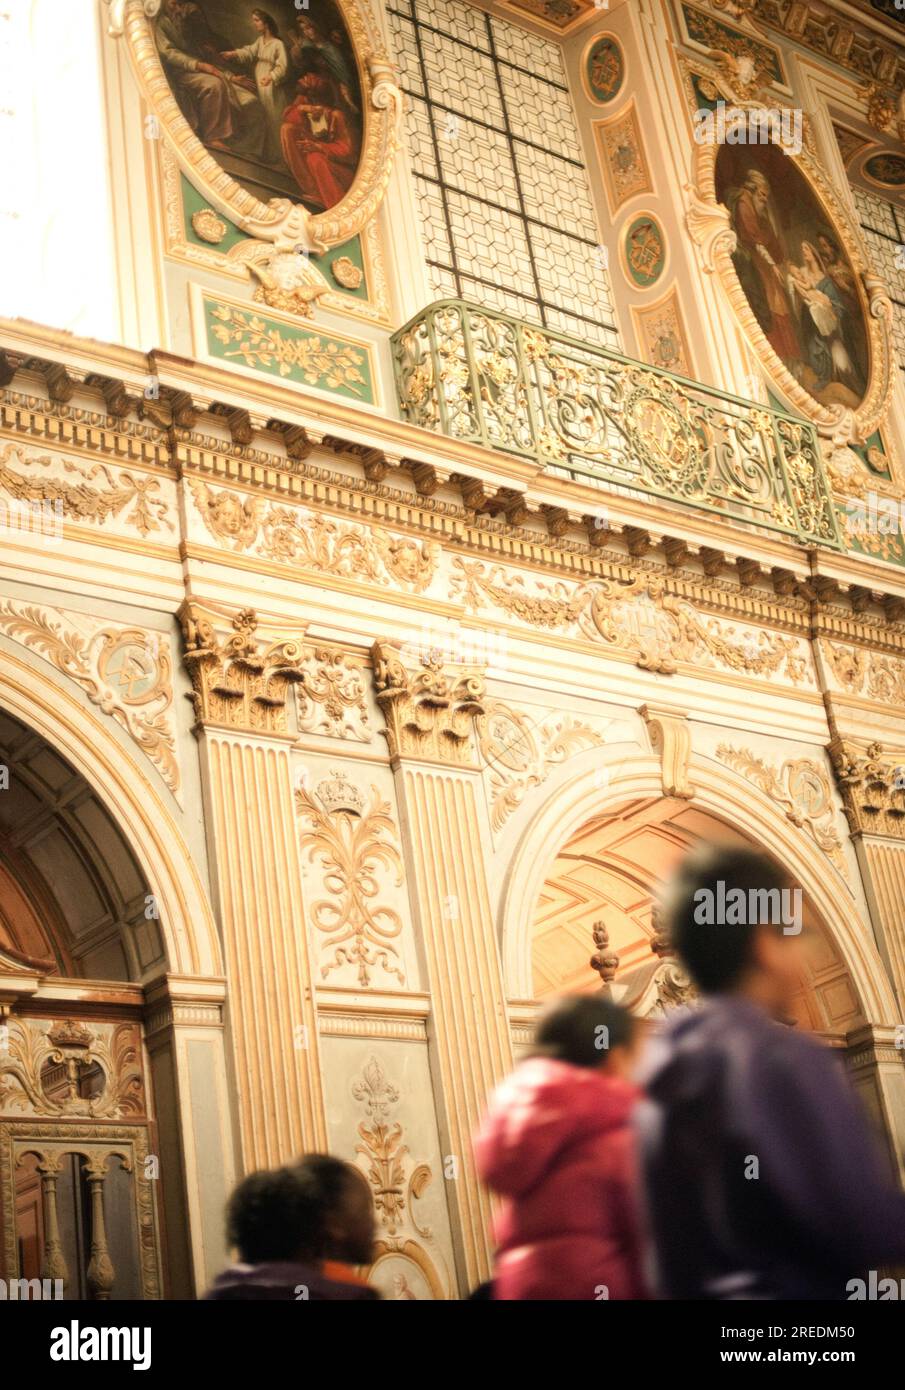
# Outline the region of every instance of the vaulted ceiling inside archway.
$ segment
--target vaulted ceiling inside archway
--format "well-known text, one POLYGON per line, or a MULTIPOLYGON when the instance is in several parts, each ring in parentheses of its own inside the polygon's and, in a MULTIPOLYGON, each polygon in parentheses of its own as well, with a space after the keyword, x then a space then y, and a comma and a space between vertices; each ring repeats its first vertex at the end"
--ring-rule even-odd
POLYGON ((0 764, 8 770, 8 786, 0 791, 0 945, 33 959, 50 960, 59 974, 102 980, 141 979, 163 965, 160 931, 153 916, 145 916, 149 890, 135 858, 116 824, 86 781, 46 741, 0 709, 0 764))
MULTIPOLYGON (((651 911, 660 884, 669 877, 680 859, 698 843, 751 844, 743 834, 688 801, 663 798, 636 803, 589 822, 561 849, 546 879, 532 925, 533 987, 537 999, 563 992, 594 992, 602 983, 588 962, 595 949, 592 927, 600 920, 609 934, 609 949, 619 957, 616 985, 653 957, 651 911)), ((815 1029, 841 1033, 854 1025, 861 1016, 855 992, 837 948, 823 925, 809 917, 806 907, 805 924, 808 931, 809 983, 802 993, 797 1013, 803 1024, 815 1029)))

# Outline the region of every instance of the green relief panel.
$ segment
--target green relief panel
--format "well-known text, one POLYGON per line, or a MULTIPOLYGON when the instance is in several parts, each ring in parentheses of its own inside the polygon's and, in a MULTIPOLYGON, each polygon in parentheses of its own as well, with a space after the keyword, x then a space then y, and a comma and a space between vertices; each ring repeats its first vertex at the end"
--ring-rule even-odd
POLYGON ((320 255, 312 255, 312 261, 324 275, 333 290, 349 295, 357 299, 367 300, 369 296, 367 280, 367 273, 364 263, 360 236, 356 236, 320 255), (347 260, 361 273, 361 284, 353 289, 339 283, 332 269, 336 261, 347 260))
MULTIPOLYGON (((364 301, 368 301, 369 293, 360 236, 356 236, 322 254, 312 254, 310 260, 324 276, 333 291, 364 301), (331 268, 339 259, 351 262, 352 266, 361 272, 361 283, 355 288, 340 283, 331 268)), ((249 238, 231 220, 221 213, 216 214, 227 230, 222 239, 215 243, 198 235, 193 227, 192 219, 195 214, 209 208, 208 203, 182 173, 180 177, 182 194, 185 240, 190 244, 227 254, 235 245, 249 238)))
POLYGON ((864 446, 850 446, 870 471, 886 479, 890 478, 890 468, 882 437, 879 431, 875 431, 867 440, 864 446))
POLYGON ((600 38, 589 51, 586 60, 586 77, 589 90, 597 101, 604 103, 610 101, 617 95, 623 84, 625 73, 625 66, 621 47, 613 35, 605 35, 600 38))
POLYGON ((853 552, 905 567, 905 545, 900 532, 896 534, 875 534, 870 532, 860 535, 849 532, 849 549, 853 552))
POLYGON ((844 508, 839 508, 843 522, 843 528, 850 551, 905 567, 905 540, 902 535, 905 524, 905 507, 895 498, 880 495, 868 489, 864 497, 850 500, 844 508))
POLYGON ((275 377, 324 390, 345 398, 374 404, 375 398, 372 366, 368 347, 323 330, 305 328, 206 295, 203 302, 208 352, 212 357, 244 366, 275 377))
POLYGON ((705 80, 696 75, 692 75, 692 84, 697 104, 697 109, 715 111, 721 99, 718 93, 711 96, 705 95, 703 87, 707 85, 705 80))

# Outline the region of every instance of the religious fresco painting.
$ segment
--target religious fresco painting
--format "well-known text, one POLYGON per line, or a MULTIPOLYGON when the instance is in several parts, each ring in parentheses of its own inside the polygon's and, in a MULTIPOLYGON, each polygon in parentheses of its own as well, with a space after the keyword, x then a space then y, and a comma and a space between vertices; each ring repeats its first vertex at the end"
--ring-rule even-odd
POLYGON ((347 195, 356 175, 363 138, 363 100, 355 54, 345 22, 334 0, 318 0, 316 11, 298 8, 289 0, 268 0, 267 8, 254 7, 245 0, 163 0, 153 28, 161 64, 180 109, 197 138, 240 185, 263 201, 286 196, 316 214, 334 207, 347 195))
POLYGON ((870 375, 870 359, 865 311, 855 273, 840 238, 804 175, 778 146, 721 145, 716 162, 716 197, 728 209, 737 240, 732 262, 749 305, 770 346, 799 384, 821 405, 843 405, 856 410, 863 401, 870 375))

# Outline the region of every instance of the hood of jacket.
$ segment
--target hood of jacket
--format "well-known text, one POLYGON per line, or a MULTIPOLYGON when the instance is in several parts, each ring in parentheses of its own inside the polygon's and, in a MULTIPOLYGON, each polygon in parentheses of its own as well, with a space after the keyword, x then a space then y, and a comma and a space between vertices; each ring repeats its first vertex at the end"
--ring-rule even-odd
POLYGON ((577 1143, 625 1125, 640 1092, 632 1083, 599 1071, 545 1058, 531 1058, 519 1065, 494 1093, 486 1116, 473 1145, 481 1179, 502 1196, 515 1197, 530 1191, 563 1153, 577 1143))
POLYGON ((647 1096, 655 1102, 672 1106, 693 1102, 705 1092, 709 1093, 720 1075, 731 1083, 734 1075, 741 1083, 748 1071, 747 1065, 754 1051, 762 1053, 780 1041, 793 1047, 798 1039, 792 1031, 775 1022, 758 1005, 737 996, 720 996, 707 999, 699 1008, 675 1010, 648 1043, 639 1080, 647 1096))

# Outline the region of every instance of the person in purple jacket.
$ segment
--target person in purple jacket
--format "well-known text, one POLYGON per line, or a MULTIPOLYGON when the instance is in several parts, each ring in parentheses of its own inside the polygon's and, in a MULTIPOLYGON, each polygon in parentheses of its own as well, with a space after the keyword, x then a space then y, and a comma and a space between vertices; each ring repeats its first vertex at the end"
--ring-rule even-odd
POLYGON ((653 1285, 661 1297, 684 1299, 846 1299, 848 1283, 881 1264, 905 1262, 905 1194, 895 1185, 839 1061, 828 1048, 788 1024, 793 999, 801 984, 801 893, 766 855, 733 848, 712 848, 689 855, 667 888, 662 905, 665 925, 677 953, 702 995, 701 1008, 677 1010, 652 1040, 640 1080, 647 1093, 635 1113, 653 1285))

